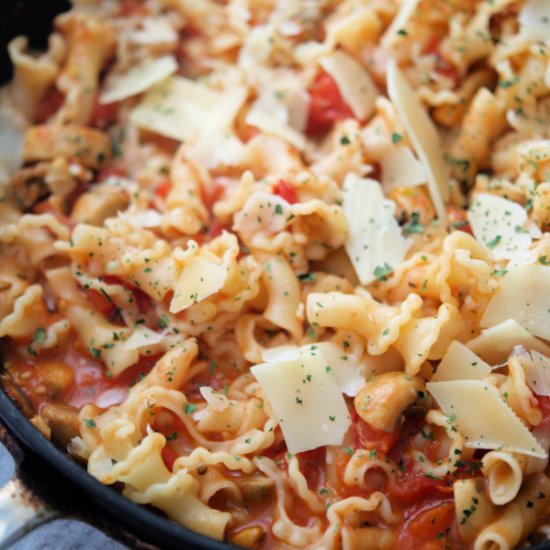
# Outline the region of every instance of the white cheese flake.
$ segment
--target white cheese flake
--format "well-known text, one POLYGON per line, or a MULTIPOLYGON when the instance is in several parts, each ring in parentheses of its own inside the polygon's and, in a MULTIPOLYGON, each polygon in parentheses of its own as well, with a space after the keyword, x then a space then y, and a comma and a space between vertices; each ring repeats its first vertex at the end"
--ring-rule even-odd
POLYGON ((550 346, 541 341, 520 325, 514 319, 508 319, 492 327, 483 330, 480 335, 466 343, 467 347, 492 365, 496 365, 506 361, 512 352, 515 346, 521 346, 529 350, 534 350, 550 357, 550 346))
POLYGON ((447 169, 442 154, 442 149, 437 129, 425 109, 417 98, 414 91, 393 60, 389 65, 387 78, 388 92, 403 125, 427 174, 428 186, 433 204, 439 219, 443 225, 447 225, 447 215, 445 204, 449 199, 449 191, 447 181, 447 169))
POLYGON ((487 249, 494 260, 514 260, 521 261, 528 253, 528 248, 531 244, 532 240, 528 225, 527 211, 519 204, 499 196, 486 193, 478 193, 473 196, 467 215, 475 237, 487 249))
POLYGON ((523 6, 519 13, 518 19, 520 24, 520 30, 522 35, 531 40, 550 41, 550 2, 547 0, 528 0, 523 6))
POLYGON ((431 380, 432 382, 476 379, 481 380, 491 374, 491 367, 484 361, 461 343, 455 340, 450 345, 445 355, 440 362, 434 375, 431 380))
POLYGON ((289 453, 295 453, 307 451, 326 445, 341 445, 351 422, 347 407, 333 372, 320 352, 313 346, 309 346, 309 351, 301 353, 298 359, 265 363, 251 367, 251 371, 260 384, 279 422, 289 453))
POLYGON ((369 118, 374 111, 374 106, 375 100, 379 93, 376 86, 365 68, 350 56, 341 51, 336 51, 331 55, 321 58, 319 63, 322 67, 335 81, 341 94, 343 99, 352 111, 355 117, 361 120, 365 120, 369 118))
POLYGON ((214 125, 221 134, 231 132, 233 123, 248 94, 245 86, 236 86, 226 90, 215 90, 203 83, 177 76, 170 76, 151 88, 142 100, 132 111, 130 117, 132 122, 140 128, 180 141, 198 141, 202 134, 210 134, 214 125))
POLYGON ((184 267, 174 290, 174 295, 169 308, 170 313, 177 313, 183 310, 217 292, 224 286, 227 275, 227 270, 224 266, 198 258, 193 260, 184 267))
POLYGON ((501 279, 498 289, 487 306, 480 323, 482 328, 492 327, 507 320, 512 319, 535 336, 548 340, 550 339, 550 267, 539 264, 523 264, 510 269, 501 279))
POLYGON ((138 350, 142 348, 158 344, 163 341, 163 335, 156 332, 144 326, 138 326, 127 340, 123 344, 124 347, 129 350, 138 350))
POLYGON ((528 429, 505 402, 496 388, 487 382, 476 380, 460 380, 456 381, 431 382, 427 384, 427 389, 437 401, 442 410, 449 418, 449 423, 455 426, 463 437, 467 448, 492 449, 503 449, 508 451, 535 457, 546 458, 548 454, 528 429))
POLYGON ((394 216, 396 206, 394 202, 385 198, 379 183, 374 180, 361 178, 350 172, 344 182, 344 192, 343 209, 347 217, 349 232, 345 247, 348 255, 360 281, 364 285, 369 284, 379 277, 379 273, 389 274, 405 257, 407 252, 412 245, 412 241, 403 237, 402 232, 394 216))
POLYGON ((178 65, 174 57, 170 55, 168 55, 154 59, 148 59, 137 65, 133 65, 126 73, 113 73, 109 74, 105 81, 102 92, 99 98, 99 103, 104 104, 120 101, 144 92, 159 82, 176 72, 178 65))

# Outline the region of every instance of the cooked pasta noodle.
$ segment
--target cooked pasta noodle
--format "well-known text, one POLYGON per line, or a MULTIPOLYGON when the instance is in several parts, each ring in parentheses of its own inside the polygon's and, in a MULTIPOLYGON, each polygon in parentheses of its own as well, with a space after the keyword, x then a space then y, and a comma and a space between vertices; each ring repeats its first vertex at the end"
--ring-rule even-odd
POLYGON ((155 506, 171 520, 204 535, 245 548, 343 550, 442 549, 512 550, 544 533, 549 507, 548 451, 550 446, 550 56, 550 3, 537 0, 287 0, 98 0, 78 3, 56 18, 46 52, 30 52, 26 36, 15 37, 7 48, 14 67, 13 80, 0 90, 0 344, 8 385, 35 427, 87 464, 88 473, 136 503, 155 506))

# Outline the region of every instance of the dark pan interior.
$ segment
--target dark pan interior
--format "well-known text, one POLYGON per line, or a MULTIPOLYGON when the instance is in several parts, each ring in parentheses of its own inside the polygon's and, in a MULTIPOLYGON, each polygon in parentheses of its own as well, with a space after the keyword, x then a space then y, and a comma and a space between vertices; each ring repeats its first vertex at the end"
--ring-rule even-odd
MULTIPOLYGON (((162 548, 175 548, 189 550, 227 550, 234 547, 208 538, 193 532, 144 507, 133 503, 111 488, 103 485, 87 473, 85 469, 67 454, 41 435, 28 420, 15 403, 9 398, 4 389, 0 387, 0 418, 16 438, 28 449, 55 468, 66 482, 60 490, 72 491, 73 484, 96 503, 104 513, 144 540, 162 548)), ((7 44, 15 35, 23 34, 29 38, 31 47, 38 49, 45 48, 55 15, 70 8, 69 0, 1 0, 0 15, 0 83, 6 83, 11 77, 12 69, 6 49, 7 44)), ((533 550, 550 550, 550 541, 529 547, 533 550)))

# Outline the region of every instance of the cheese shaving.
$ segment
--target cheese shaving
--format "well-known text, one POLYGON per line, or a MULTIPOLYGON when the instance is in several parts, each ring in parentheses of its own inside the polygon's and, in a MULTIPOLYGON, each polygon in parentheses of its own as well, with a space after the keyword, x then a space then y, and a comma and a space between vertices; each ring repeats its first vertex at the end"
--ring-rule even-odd
POLYGON ((482 379, 491 374, 491 367, 484 361, 474 353, 458 341, 453 341, 450 345, 445 355, 439 364, 435 373, 431 380, 433 382, 459 380, 482 379))
POLYGON ((539 264, 526 264, 512 268, 502 277, 497 291, 489 303, 479 325, 484 328, 491 327, 509 319, 513 319, 532 334, 546 340, 550 339, 550 267, 539 264))
POLYGON ((447 170, 443 158, 441 144, 436 127, 417 98, 414 91, 398 68, 395 62, 390 62, 387 79, 388 93, 395 107, 403 125, 427 174, 428 186, 433 204, 440 221, 443 225, 447 225, 447 215, 445 204, 449 198, 449 191, 447 183, 447 170))
POLYGON ((129 350, 138 350, 142 348, 158 344, 163 341, 164 336, 144 326, 138 326, 131 335, 124 343, 124 347, 129 350))
POLYGON ((519 19, 521 34, 528 39, 546 41, 550 40, 550 3, 546 0, 528 0, 523 6, 519 14, 519 19))
POLYGON ((469 448, 490 449, 503 449, 508 451, 535 457, 546 458, 548 454, 503 399, 497 389, 489 383, 477 380, 460 380, 456 381, 432 382, 427 384, 427 389, 437 401, 442 410, 449 418, 449 423, 456 426, 458 430, 465 440, 465 446, 469 448))
POLYGON ((260 384, 279 422, 289 453, 295 453, 307 451, 326 445, 338 445, 342 443, 345 434, 351 423, 347 407, 335 377, 322 355, 310 345, 310 350, 300 354, 298 359, 265 363, 251 367, 251 371, 260 384))
POLYGON ((170 313, 177 313, 189 307, 193 304, 199 302, 218 291, 224 286, 227 274, 227 269, 223 266, 199 258, 190 262, 183 269, 175 289, 173 298, 170 305, 170 313))
POLYGON ((344 193, 343 208, 346 215, 349 227, 349 232, 345 247, 354 268, 361 283, 365 285, 377 279, 379 269, 389 272, 395 267, 402 262, 413 242, 403 237, 401 229, 394 217, 395 209, 395 202, 385 198, 379 183, 374 180, 363 179, 354 174, 348 174, 344 183, 344 193))
POLYGON ((527 330, 520 325, 513 319, 508 319, 495 326, 483 330, 479 336, 469 341, 466 345, 470 350, 478 355, 491 364, 496 365, 506 361, 512 352, 515 346, 519 345, 529 350, 534 350, 546 355, 550 356, 550 347, 534 336, 527 330))
POLYGON ((147 59, 139 65, 134 65, 126 73, 111 73, 106 79, 103 91, 99 98, 99 103, 104 104, 120 101, 144 92, 173 73, 179 68, 174 56, 168 55, 154 59, 147 59))
POLYGON ((473 233, 477 240, 483 244, 494 260, 501 260, 506 259, 520 261, 528 255, 528 248, 531 244, 532 238, 529 231, 527 213, 523 207, 519 204, 499 196, 486 193, 477 193, 472 198, 471 206, 468 211, 468 219, 471 225, 473 233))

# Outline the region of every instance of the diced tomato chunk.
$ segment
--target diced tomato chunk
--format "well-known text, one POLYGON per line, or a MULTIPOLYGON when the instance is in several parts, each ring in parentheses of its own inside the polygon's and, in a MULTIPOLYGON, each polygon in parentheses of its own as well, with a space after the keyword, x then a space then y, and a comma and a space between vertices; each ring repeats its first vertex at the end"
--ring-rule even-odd
POLYGON ((290 204, 293 204, 297 202, 297 195, 294 189, 289 183, 282 179, 281 178, 276 185, 273 190, 274 194, 278 195, 290 204))
POLYGON ((549 417, 550 417, 550 397, 546 396, 536 395, 536 397, 538 401, 538 405, 542 412, 544 418, 549 417))
POLYGON ((440 51, 441 39, 435 35, 426 47, 426 53, 434 55, 436 58, 435 68, 436 72, 452 81, 455 86, 458 82, 459 76, 457 67, 444 58, 440 51))
POLYGON ((101 104, 96 98, 90 119, 90 125, 100 129, 104 129, 116 122, 118 116, 119 102, 115 102, 106 104, 101 104))
POLYGON ((467 219, 466 214, 464 210, 453 205, 447 205, 447 211, 449 218, 449 222, 452 228, 469 233, 469 234, 473 234, 472 229, 467 219))
POLYGON ((170 180, 165 180, 155 186, 154 193, 156 196, 162 199, 166 199, 166 198, 170 192, 172 187, 172 184, 170 180))
POLYGON ((47 91, 37 105, 34 116, 34 123, 41 124, 45 122, 53 115, 57 112, 64 102, 65 96, 57 88, 53 87, 48 91, 47 91))
POLYGON ((355 431, 354 438, 354 443, 356 448, 375 450, 379 451, 380 453, 387 454, 388 452, 397 440, 400 434, 400 430, 398 429, 390 433, 379 430, 374 428, 357 416, 357 417, 353 425, 355 431))
POLYGON ((174 461, 178 458, 178 454, 168 445, 166 443, 161 452, 161 456, 165 465, 170 472, 174 471, 173 470, 174 461))
POLYGON ((313 137, 322 135, 326 133, 336 121, 348 118, 353 117, 353 113, 342 97, 335 81, 328 73, 322 71, 318 75, 309 90, 310 100, 308 121, 306 130, 306 134, 313 137))
POLYGON ((448 485, 442 480, 427 476, 421 473, 407 474, 396 477, 388 487, 388 493, 392 502, 397 502, 403 505, 409 505, 417 503, 428 498, 443 498, 452 494, 453 491, 452 486, 448 485))
POLYGON ((421 548, 424 550, 441 550, 446 547, 445 535, 450 532, 455 513, 455 509, 453 503, 448 501, 438 503, 431 507, 420 511, 413 515, 401 531, 399 541, 397 547, 405 550, 421 548))
POLYGON ((142 0, 121 0, 119 4, 119 15, 125 17, 134 15, 138 14, 143 11, 144 6, 142 0))

